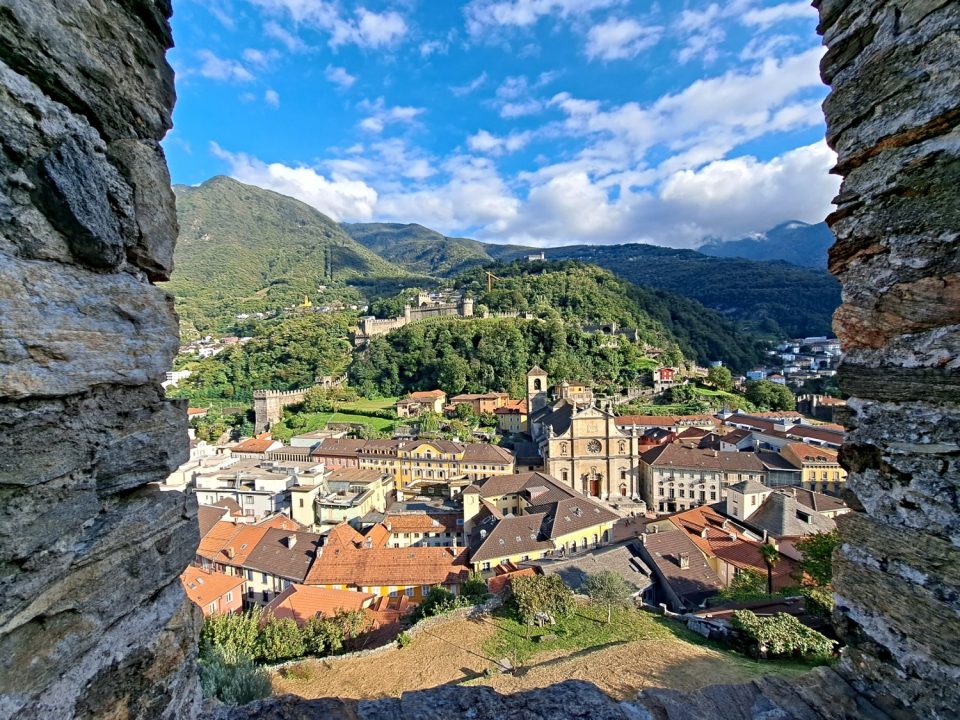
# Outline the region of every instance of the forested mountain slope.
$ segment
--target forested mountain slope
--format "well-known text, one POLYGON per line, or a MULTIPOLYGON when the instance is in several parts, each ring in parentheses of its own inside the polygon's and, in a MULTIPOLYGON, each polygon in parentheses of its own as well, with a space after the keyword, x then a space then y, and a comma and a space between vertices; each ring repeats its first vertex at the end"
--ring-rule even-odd
POLYGON ((716 257, 735 257, 755 260, 770 261, 781 260, 795 265, 823 270, 827 269, 827 253, 834 240, 834 236, 825 223, 809 224, 798 221, 790 221, 777 226, 768 231, 733 240, 710 240, 699 247, 697 252, 716 257))

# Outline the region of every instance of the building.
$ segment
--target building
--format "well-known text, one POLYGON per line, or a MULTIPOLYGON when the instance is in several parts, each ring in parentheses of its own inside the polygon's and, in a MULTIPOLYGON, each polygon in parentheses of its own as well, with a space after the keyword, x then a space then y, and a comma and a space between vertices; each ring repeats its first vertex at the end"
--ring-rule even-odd
POLYGON ((220 572, 229 575, 244 575, 243 567, 249 555, 270 529, 278 529, 289 533, 299 531, 303 528, 293 520, 282 515, 276 515, 255 523, 236 523, 223 520, 215 522, 209 530, 201 536, 194 560, 195 565, 209 571, 220 572))
POLYGON ((837 451, 826 447, 815 447, 805 443, 795 442, 788 444, 781 448, 780 455, 801 471, 800 487, 809 490, 838 494, 844 489, 847 473, 840 465, 837 451))
POLYGON ((652 525, 649 531, 638 536, 640 556, 645 564, 653 573, 653 584, 644 594, 644 600, 651 605, 664 605, 673 612, 687 612, 702 606, 706 601, 725 586, 697 545, 686 532, 672 525, 668 526, 652 525))
POLYGON ((395 497, 394 474, 388 470, 351 468, 334 470, 320 478, 313 484, 293 486, 291 490, 291 516, 301 524, 322 533, 343 522, 358 527, 362 516, 372 512, 383 512, 395 497))
POLYGON ((609 544, 613 541, 613 528, 619 517, 606 507, 578 493, 548 474, 533 472, 507 476, 492 477, 470 486, 463 494, 464 524, 469 536, 471 566, 476 570, 486 571, 501 564, 524 562, 557 555, 566 555, 609 544))
POLYGON ((579 553, 563 556, 555 555, 521 564, 525 567, 534 567, 545 575, 558 575, 566 585, 576 592, 580 591, 589 576, 598 572, 607 571, 614 572, 621 576, 634 590, 634 595, 640 595, 651 586, 652 571, 641 558, 637 544, 631 541, 604 546, 579 553))
POLYGON ((385 514, 382 524, 390 535, 387 543, 389 547, 399 548, 404 547, 464 547, 466 543, 466 536, 464 532, 464 521, 462 514, 454 513, 394 512, 385 514))
POLYGON ((681 381, 679 368, 671 367, 661 367, 656 369, 652 373, 653 386, 655 394, 659 394, 677 385, 681 381))
POLYGON ((296 463, 268 460, 242 459, 211 471, 197 472, 194 479, 198 503, 211 505, 225 499, 231 499, 241 507, 245 516, 258 519, 282 512, 291 512, 291 490, 294 486, 315 484, 324 475, 324 465, 316 462, 296 463))
POLYGON ((553 391, 554 399, 559 399, 568 400, 573 403, 585 405, 589 405, 594 403, 594 393, 592 388, 589 384, 578 381, 572 381, 565 380, 554 386, 553 391))
POLYGON ((465 404, 469 405, 475 415, 479 415, 493 413, 499 408, 504 407, 510 400, 508 393, 490 392, 479 394, 461 394, 454 396, 450 399, 451 406, 455 409, 458 405, 465 404))
POLYGON ((494 445, 478 443, 460 443, 444 440, 416 440, 401 444, 397 454, 397 491, 407 490, 410 485, 425 482, 439 481, 444 484, 456 480, 464 488, 472 482, 494 475, 512 474, 514 470, 514 457, 508 450, 494 445))
MULTIPOLYGON (((735 577, 742 572, 751 572, 767 576, 767 566, 761 553, 762 538, 720 514, 708 506, 701 506, 670 516, 668 521, 679 529, 685 531, 704 555, 711 568, 725 586, 729 586, 735 577)), ((772 572, 774 590, 798 585, 799 563, 794 559, 781 555, 772 572)))
POLYGON ((268 452, 282 448, 283 444, 279 441, 273 439, 269 433, 262 433, 255 437, 245 440, 230 448, 231 456, 240 459, 260 459, 265 457, 268 452))
POLYGON ((398 400, 394 405, 399 418, 414 417, 423 412, 431 412, 437 414, 441 414, 447 401, 447 394, 441 390, 431 390, 411 393, 405 398, 398 400))
POLYGON ((434 585, 441 585, 455 595, 459 593, 460 585, 468 579, 469 571, 466 562, 466 550, 443 547, 410 547, 394 548, 387 545, 390 534, 383 525, 375 525, 364 536, 347 524, 342 524, 331 530, 305 581, 307 585, 362 592, 382 597, 406 597, 410 602, 419 603, 434 585))
POLYGON ((502 434, 519 434, 528 432, 528 418, 527 399, 514 400, 510 399, 503 406, 494 410, 498 423, 498 427, 502 434))
MULTIPOLYGON (((831 531, 837 527, 834 520, 805 505, 801 504, 790 487, 769 493, 758 507, 747 515, 745 524, 755 531, 778 540, 795 540, 808 535, 831 531)), ((727 514, 731 512, 730 498, 728 495, 726 510, 727 514)))
POLYGON ((180 576, 181 583, 188 598, 201 609, 205 618, 212 615, 239 612, 243 607, 245 579, 241 576, 209 571, 189 565, 180 576))
POLYGON ((269 528, 263 535, 242 562, 241 567, 246 579, 246 600, 248 604, 266 605, 274 598, 293 583, 303 583, 321 545, 321 538, 319 534, 275 528, 269 528))
POLYGON ((297 583, 292 583, 271 600, 264 610, 277 619, 291 619, 301 625, 316 617, 327 618, 332 617, 340 611, 359 611, 371 608, 376 600, 375 594, 310 586, 297 583))
POLYGON ((729 452, 700 448, 678 443, 673 443, 656 447, 645 452, 641 459, 644 498, 650 508, 662 513, 671 513, 722 500, 726 497, 726 490, 730 485, 747 480, 762 482, 765 478, 766 469, 755 453, 743 452, 729 452))

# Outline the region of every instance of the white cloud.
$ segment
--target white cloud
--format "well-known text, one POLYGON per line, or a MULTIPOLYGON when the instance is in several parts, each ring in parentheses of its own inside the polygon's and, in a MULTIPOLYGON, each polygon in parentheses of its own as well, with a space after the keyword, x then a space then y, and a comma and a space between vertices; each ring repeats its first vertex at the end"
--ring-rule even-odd
MULTIPOLYGON (((336 48, 342 45, 351 44, 366 48, 380 48, 394 46, 406 35, 408 28, 403 16, 396 11, 374 12, 362 7, 356 8, 352 17, 344 15, 337 3, 320 0, 249 0, 255 4, 271 12, 288 14, 295 23, 309 26, 329 34, 329 46, 336 48)), ((274 22, 269 31, 272 36, 285 43, 292 50, 297 49, 300 40, 274 22)))
POLYGON ((267 89, 264 94, 264 101, 273 107, 278 108, 280 104, 280 99, 279 95, 275 90, 271 89, 267 89))
POLYGON ((605 60, 630 59, 656 44, 659 40, 663 28, 656 26, 645 26, 634 20, 610 18, 604 22, 590 28, 587 35, 586 54, 588 58, 605 60))
POLYGON ((487 82, 487 74, 484 70, 481 74, 466 84, 461 86, 452 86, 450 89, 455 96, 461 97, 471 94, 487 82))
POLYGON ((268 65, 276 60, 280 57, 280 53, 274 49, 269 50, 265 52, 254 48, 248 48, 243 51, 242 56, 246 61, 254 65, 260 66, 264 66, 268 65))
POLYGON ((750 9, 741 15, 741 21, 744 25, 766 27, 786 21, 804 19, 815 23, 817 19, 817 12, 807 0, 799 0, 799 2, 788 2, 768 7, 750 9))
POLYGON ((337 221, 346 220, 361 221, 371 219, 378 197, 377 192, 365 182, 341 178, 334 175, 328 179, 314 169, 306 166, 292 167, 279 163, 268 164, 242 153, 232 153, 224 150, 215 143, 211 143, 211 152, 217 157, 227 162, 230 168, 230 174, 239 181, 268 189, 296 198, 314 207, 337 221))
POLYGON ((264 26, 264 34, 268 37, 275 39, 286 47, 289 51, 298 53, 307 51, 309 47, 301 38, 287 30, 274 21, 268 21, 264 26))
POLYGON ((467 144, 469 149, 475 152, 486 154, 499 155, 505 153, 511 153, 521 149, 527 145, 533 137, 533 131, 524 131, 520 132, 514 131, 503 137, 496 136, 485 130, 481 129, 475 134, 467 138, 467 144))
POLYGON ((355 82, 357 78, 349 73, 345 68, 328 65, 325 70, 325 75, 326 79, 344 89, 350 88, 355 82))
POLYGON ((369 132, 380 134, 388 124, 409 124, 414 122, 418 116, 423 113, 426 109, 410 106, 386 106, 383 96, 372 102, 365 100, 359 104, 359 108, 369 114, 359 124, 361 128, 369 132))
POLYGON ((543 110, 544 104, 540 101, 535 99, 531 99, 521 102, 510 102, 502 104, 500 108, 500 115, 504 118, 514 118, 527 116, 536 114, 543 110))
POLYGON ((255 80, 253 74, 239 62, 235 60, 221 58, 209 49, 198 50, 196 54, 201 63, 199 67, 187 70, 186 74, 196 74, 209 79, 225 81, 248 82, 255 80))
POLYGON ((553 15, 563 18, 582 16, 597 10, 623 5, 623 0, 472 0, 465 9, 468 30, 473 36, 501 27, 530 27, 544 17, 553 15))

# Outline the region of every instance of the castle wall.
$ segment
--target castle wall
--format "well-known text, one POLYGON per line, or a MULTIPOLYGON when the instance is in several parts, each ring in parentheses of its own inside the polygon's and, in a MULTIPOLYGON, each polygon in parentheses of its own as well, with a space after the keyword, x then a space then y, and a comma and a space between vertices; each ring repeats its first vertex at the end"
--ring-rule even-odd
POLYGON ((196 643, 200 614, 184 595, 178 576, 193 556, 198 540, 195 498, 178 492, 161 492, 154 486, 189 457, 185 404, 165 400, 161 384, 178 348, 178 330, 171 297, 151 283, 169 278, 177 229, 173 195, 160 141, 171 125, 173 74, 164 57, 171 43, 168 2, 139 0, 121 2, 0 0, 0 309, 0 588, 0 718, 190 718, 198 707, 196 643))

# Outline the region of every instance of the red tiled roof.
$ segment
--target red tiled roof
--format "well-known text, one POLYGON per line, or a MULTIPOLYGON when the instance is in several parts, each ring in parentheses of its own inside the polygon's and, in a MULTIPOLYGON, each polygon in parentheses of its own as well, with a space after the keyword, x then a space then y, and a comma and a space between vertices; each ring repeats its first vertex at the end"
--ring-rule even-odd
POLYGON ((228 592, 242 586, 245 581, 243 576, 233 576, 217 572, 211 572, 192 566, 188 566, 179 577, 189 599, 201 608, 205 608, 228 592))
POLYGON ((487 587, 489 592, 493 594, 498 594, 505 590, 515 577, 528 576, 533 576, 537 574, 536 570, 530 567, 493 576, 487 580, 487 587))
POLYGON ((230 452, 257 453, 264 453, 273 445, 277 442, 270 435, 265 433, 244 441, 232 447, 230 452))
POLYGON ((446 393, 441 390, 432 390, 430 391, 423 391, 411 392, 408 397, 408 399, 415 400, 429 400, 441 398, 446 398, 446 393))
POLYGON ((461 517, 456 514, 449 514, 437 515, 422 513, 408 513, 404 514, 387 514, 383 521, 383 526, 388 526, 391 533, 402 533, 417 532, 421 533, 436 532, 458 532, 457 520, 461 517))
POLYGON ((240 566, 271 527, 264 525, 239 525, 229 522, 221 521, 216 523, 207 535, 201 538, 197 551, 200 556, 218 563, 235 566, 240 566))
POLYGON ((331 617, 339 610, 353 611, 368 608, 373 604, 376 595, 352 591, 315 587, 294 583, 286 588, 267 605, 266 611, 279 619, 289 618, 301 624, 316 616, 331 617))

